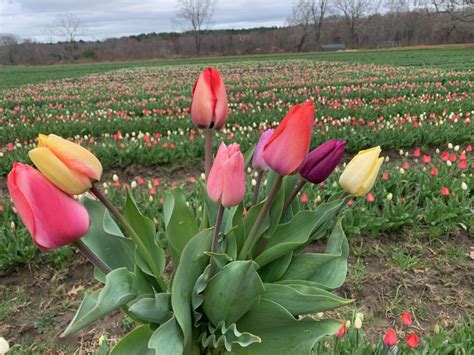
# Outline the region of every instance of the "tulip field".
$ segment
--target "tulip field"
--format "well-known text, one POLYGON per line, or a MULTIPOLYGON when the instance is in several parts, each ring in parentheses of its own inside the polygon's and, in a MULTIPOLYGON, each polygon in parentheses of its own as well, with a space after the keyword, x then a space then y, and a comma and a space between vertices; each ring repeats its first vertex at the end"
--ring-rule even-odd
MULTIPOLYGON (((361 150, 380 145, 383 161, 376 182, 368 194, 347 197, 342 223, 350 248, 347 282, 334 293, 356 302, 329 313, 346 325, 336 335, 320 341, 313 349, 313 354, 372 354, 386 346, 398 345, 402 354, 471 354, 474 348, 474 238, 473 154, 474 78, 474 45, 410 49, 325 54, 279 55, 184 60, 73 65, 53 67, 0 67, 0 336, 8 340, 11 354, 66 353, 106 353, 118 340, 134 328, 132 318, 117 312, 109 315, 76 335, 60 338, 87 290, 99 288, 92 268, 72 245, 44 253, 36 247, 12 203, 7 188, 7 176, 15 162, 31 164, 29 152, 38 145, 38 134, 54 134, 68 139, 90 150, 101 162, 104 172, 95 186, 117 206, 122 206, 128 189, 143 213, 156 224, 157 239, 161 239, 168 222, 164 217, 165 193, 171 189, 183 189, 189 209, 196 217, 203 214, 200 197, 204 177, 204 133, 191 121, 191 93, 197 77, 210 64, 221 72, 227 94, 228 113, 225 125, 214 134, 213 147, 216 153, 220 143, 238 143, 248 164, 254 146, 265 129, 275 128, 293 106, 311 99, 315 108, 315 123, 311 138, 311 150, 332 138, 346 143, 342 161, 325 181, 316 184, 306 183, 296 197, 300 208, 315 209, 340 191, 339 178, 350 160, 361 150)), ((252 187, 260 183, 259 173, 247 164, 245 201, 252 200, 252 187)), ((305 248, 314 252, 323 251, 327 241, 317 240, 305 248)), ((261 188, 269 190, 271 182, 263 176, 261 188)), ((172 264, 167 263, 167 273, 172 274, 172 264)))

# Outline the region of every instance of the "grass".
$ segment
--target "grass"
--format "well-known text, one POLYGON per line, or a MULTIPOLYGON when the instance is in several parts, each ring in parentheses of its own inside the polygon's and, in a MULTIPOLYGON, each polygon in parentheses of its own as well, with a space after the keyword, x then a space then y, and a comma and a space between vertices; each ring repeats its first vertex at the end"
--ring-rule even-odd
POLYGON ((402 48, 396 49, 351 51, 332 53, 313 52, 309 53, 300 53, 235 56, 194 58, 186 59, 160 60, 77 64, 40 66, 8 66, 0 69, 0 90, 16 87, 27 84, 34 84, 50 80, 56 80, 81 76, 89 74, 100 73, 116 70, 143 67, 156 67, 174 65, 188 65, 192 64, 203 66, 224 63, 230 63, 256 61, 278 61, 296 59, 305 59, 321 61, 336 61, 355 62, 365 64, 379 64, 401 66, 410 66, 428 68, 440 68, 452 71, 460 71, 474 67, 474 45, 455 45, 453 46, 437 46, 418 48, 402 48))

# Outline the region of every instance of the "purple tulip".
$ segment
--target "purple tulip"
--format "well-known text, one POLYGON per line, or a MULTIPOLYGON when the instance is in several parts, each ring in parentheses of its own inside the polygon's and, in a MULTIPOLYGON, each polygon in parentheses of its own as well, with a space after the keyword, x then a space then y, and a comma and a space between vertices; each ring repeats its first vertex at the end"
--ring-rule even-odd
POLYGON ((342 159, 346 142, 344 141, 338 141, 333 139, 324 143, 310 152, 307 157, 299 173, 305 179, 313 183, 318 184, 326 180, 342 159))
POLYGON ((265 161, 263 157, 263 150, 267 142, 272 135, 274 130, 272 129, 268 129, 262 134, 256 146, 255 151, 253 157, 252 164, 253 168, 257 169, 261 171, 266 171, 270 170, 268 165, 265 161))

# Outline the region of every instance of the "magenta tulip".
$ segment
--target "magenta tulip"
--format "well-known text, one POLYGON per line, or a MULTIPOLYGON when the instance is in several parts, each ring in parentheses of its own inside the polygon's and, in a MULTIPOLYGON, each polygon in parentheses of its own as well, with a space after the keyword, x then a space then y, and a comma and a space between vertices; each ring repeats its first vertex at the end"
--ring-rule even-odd
POLYGON ((11 197, 21 219, 32 236, 34 242, 41 250, 52 250, 78 240, 87 233, 90 221, 87 211, 81 204, 59 189, 48 180, 38 171, 26 164, 14 163, 13 168, 9 174, 7 184, 11 197))
POLYGON ((314 121, 315 110, 312 101, 310 100, 305 103, 296 105, 291 109, 275 130, 264 147, 263 158, 270 168, 281 175, 291 175, 298 171, 305 159, 308 153, 314 121))
POLYGON ((243 199, 245 192, 245 174, 244 159, 238 144, 232 144, 227 147, 224 143, 221 143, 214 162, 210 171, 207 183, 207 191, 210 199, 216 203, 226 207, 231 207, 239 204, 243 199))
POLYGON ((202 72, 198 78, 193 88, 191 108, 191 115, 193 123, 200 128, 213 128, 220 129, 225 125, 228 109, 226 92, 224 84, 219 71, 213 68, 209 67, 202 72))
POLYGON ((344 153, 346 141, 338 141, 333 139, 324 143, 309 153, 300 171, 300 175, 307 180, 315 184, 318 184, 326 180, 340 162, 344 153))
POLYGON ((270 138, 274 130, 272 129, 268 129, 262 134, 256 146, 255 151, 253 157, 252 164, 253 168, 254 168, 261 171, 266 171, 270 170, 268 165, 263 158, 263 153, 264 147, 267 142, 270 138))

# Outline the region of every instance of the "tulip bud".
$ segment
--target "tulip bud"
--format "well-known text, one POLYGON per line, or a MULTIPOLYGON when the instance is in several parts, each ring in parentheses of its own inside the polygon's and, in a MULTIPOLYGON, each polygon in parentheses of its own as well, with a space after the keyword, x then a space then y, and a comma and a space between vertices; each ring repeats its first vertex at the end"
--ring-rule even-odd
POLYGON ((264 147, 267 142, 273 133, 275 131, 272 129, 267 129, 261 136, 256 146, 255 151, 253 157, 252 164, 253 168, 262 171, 266 171, 270 170, 268 165, 263 158, 263 153, 264 147))
POLYGON ((101 179, 102 167, 100 161, 90 152, 79 145, 57 136, 53 134, 47 136, 40 134, 38 147, 30 151, 29 156, 38 169, 43 173, 45 177, 63 191, 71 195, 83 193, 92 187, 92 181, 101 179))
POLYGON ((354 322, 354 327, 357 329, 361 329, 362 327, 362 319, 360 318, 356 318, 354 322))
POLYGON ((412 321, 411 314, 408 312, 402 312, 401 317, 401 324, 404 326, 408 326, 412 325, 412 321))
POLYGON ((412 333, 408 335, 406 339, 406 343, 409 347, 413 349, 417 348, 419 340, 418 336, 414 333, 412 333))
POLYGON ((393 328, 389 328, 385 335, 384 334, 383 340, 384 344, 389 348, 397 344, 397 337, 395 332, 393 328))
POLYGON ((464 182, 462 182, 461 185, 461 189, 465 191, 468 190, 468 185, 464 182))
POLYGON ((220 72, 214 68, 208 67, 199 76, 193 88, 192 97, 191 110, 190 110, 193 123, 200 128, 213 128, 220 129, 225 125, 228 109, 226 91, 220 72))
POLYGON ((0 354, 6 354, 10 349, 9 343, 2 337, 0 337, 0 354))
POLYGON ((232 144, 227 147, 222 141, 208 177, 207 186, 207 191, 210 199, 216 203, 227 207, 231 207, 237 205, 242 201, 245 194, 245 174, 244 159, 238 144, 232 144))
POLYGON ((318 184, 326 180, 339 163, 343 155, 346 142, 344 141, 338 141, 333 139, 324 143, 309 153, 300 171, 300 175, 307 180, 315 184, 318 184))
POLYGON ((307 103, 295 105, 288 113, 275 130, 264 147, 263 158, 270 168, 281 175, 290 175, 298 171, 305 159, 308 152, 311 139, 312 130, 314 125, 314 108, 312 100, 305 102, 307 103))
POLYGON ((346 168, 340 176, 339 183, 346 192, 356 196, 364 195, 370 191, 374 184, 381 165, 384 159, 379 157, 381 150, 379 146, 361 151, 350 161, 346 168))
POLYGON ((7 184, 11 197, 21 219, 32 236, 34 242, 40 249, 49 250, 58 248, 79 239, 86 234, 89 227, 89 217, 86 209, 78 202, 60 190, 35 169, 28 165, 14 162, 13 168, 9 174, 7 184))

